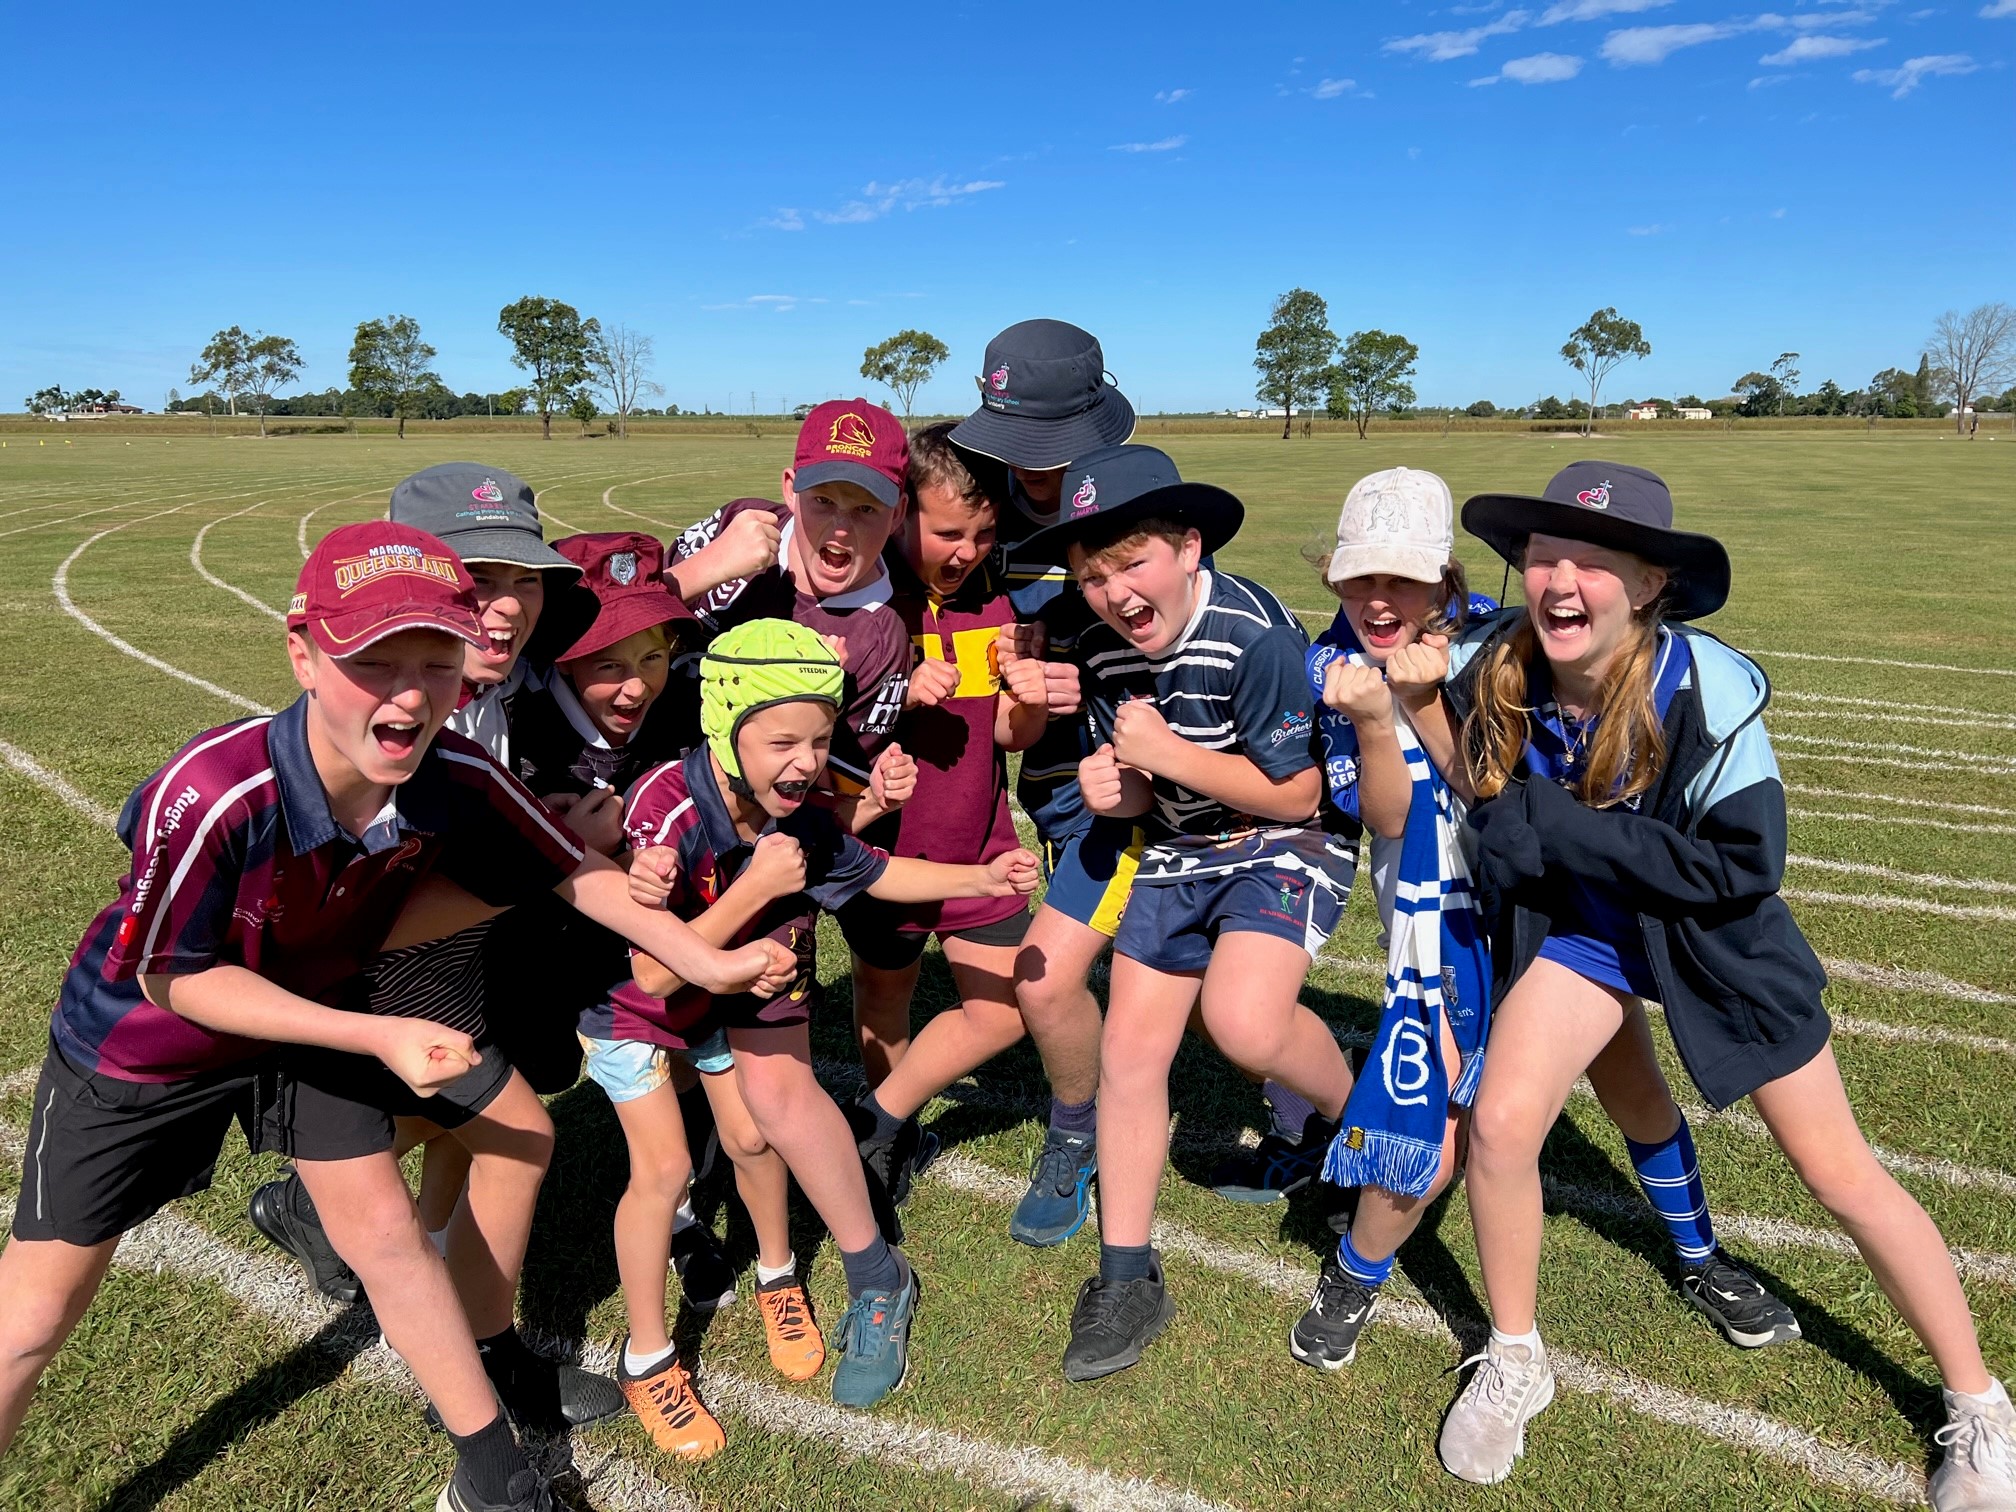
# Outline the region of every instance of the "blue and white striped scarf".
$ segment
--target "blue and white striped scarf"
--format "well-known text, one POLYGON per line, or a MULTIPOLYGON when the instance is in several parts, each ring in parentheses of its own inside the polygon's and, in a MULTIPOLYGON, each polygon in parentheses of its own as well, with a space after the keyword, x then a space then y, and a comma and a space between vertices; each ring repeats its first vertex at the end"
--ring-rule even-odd
POLYGON ((1490 974, 1485 929, 1462 848, 1463 806, 1424 752, 1405 716, 1396 709, 1394 725, 1413 785, 1395 876, 1393 915, 1387 923, 1388 949, 1384 1007, 1367 1061, 1341 1115, 1341 1128, 1326 1157, 1323 1178, 1344 1188, 1373 1185, 1400 1195, 1422 1195, 1439 1167, 1448 1106, 1469 1106, 1480 1082, 1490 1011, 1490 974), (1452 1088, 1440 1052, 1441 1025, 1446 1013, 1461 1068, 1452 1088))

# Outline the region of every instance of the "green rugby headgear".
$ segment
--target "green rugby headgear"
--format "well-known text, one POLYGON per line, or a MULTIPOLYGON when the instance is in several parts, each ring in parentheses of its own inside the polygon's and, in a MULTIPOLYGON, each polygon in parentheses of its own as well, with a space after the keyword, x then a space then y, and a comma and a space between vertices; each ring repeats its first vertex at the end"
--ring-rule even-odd
POLYGON ((760 710, 788 702, 817 701, 830 705, 837 713, 843 697, 844 674, 838 657, 814 631, 791 621, 763 619, 747 622, 716 637, 702 657, 700 670, 701 728, 713 754, 727 774, 732 790, 747 796, 750 792, 739 758, 737 742, 743 722, 760 710))

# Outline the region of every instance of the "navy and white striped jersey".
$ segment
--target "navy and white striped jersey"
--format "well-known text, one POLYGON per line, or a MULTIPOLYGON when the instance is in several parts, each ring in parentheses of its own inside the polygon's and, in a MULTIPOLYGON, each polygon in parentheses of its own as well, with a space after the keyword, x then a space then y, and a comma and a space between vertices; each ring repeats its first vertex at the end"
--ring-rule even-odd
MULTIPOLYGON (((1132 697, 1152 699, 1173 731, 1201 747, 1243 754, 1271 778, 1282 778, 1320 765, 1304 663, 1308 641, 1298 621, 1269 590, 1227 572, 1200 573, 1197 610, 1178 638, 1159 655, 1142 653, 1102 620, 1085 630, 1078 648, 1093 731, 1100 742, 1110 741, 1117 707, 1132 697)), ((1153 779, 1153 805, 1143 820, 1149 840, 1136 876, 1137 886, 1279 864, 1284 855, 1299 855, 1306 866, 1349 888, 1356 826, 1339 814, 1336 834, 1326 834, 1322 817, 1287 826, 1238 812, 1216 799, 1158 776, 1153 779)))

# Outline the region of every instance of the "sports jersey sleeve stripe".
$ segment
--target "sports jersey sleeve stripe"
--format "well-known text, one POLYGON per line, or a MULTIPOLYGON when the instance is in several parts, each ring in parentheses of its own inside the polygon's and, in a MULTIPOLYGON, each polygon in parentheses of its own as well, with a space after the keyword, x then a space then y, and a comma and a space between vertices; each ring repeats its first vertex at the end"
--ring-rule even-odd
POLYGON ((570 834, 553 823, 544 807, 518 782, 488 757, 444 750, 440 753, 447 761, 484 772, 523 814, 532 820, 538 831, 548 838, 556 849, 578 863, 584 858, 584 850, 570 834))
POLYGON ((231 788, 210 807, 192 833, 162 895, 153 904, 155 912, 140 951, 133 961, 133 971, 144 972, 175 958, 172 945, 165 957, 157 947, 162 927, 175 918, 177 894, 195 863, 203 855, 210 832, 241 798, 274 779, 273 769, 269 767, 231 788))
POLYGON ((151 795, 148 807, 147 823, 144 835, 135 838, 151 844, 160 824, 163 795, 173 793, 184 769, 198 756, 238 736, 258 733, 263 741, 264 728, 271 723, 271 716, 261 716, 225 728, 191 745, 164 770, 151 795))

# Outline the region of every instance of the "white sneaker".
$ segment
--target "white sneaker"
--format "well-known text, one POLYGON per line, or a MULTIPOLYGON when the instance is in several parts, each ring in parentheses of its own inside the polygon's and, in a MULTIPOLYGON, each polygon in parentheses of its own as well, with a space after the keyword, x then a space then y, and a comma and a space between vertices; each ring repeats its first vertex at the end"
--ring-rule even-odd
POLYGON ((1524 1448, 1524 1425, 1552 1402, 1556 1382, 1544 1349, 1521 1344, 1500 1344, 1494 1337, 1483 1352, 1461 1363, 1477 1367, 1445 1418, 1437 1449, 1445 1468, 1460 1478, 1477 1484, 1492 1484, 1506 1479, 1524 1448))
POLYGON ((1936 1512, 2012 1512, 2016 1507, 2016 1409, 2005 1395, 1993 1403, 1945 1393, 1948 1422, 1935 1433, 1935 1442, 1946 1450, 1945 1458, 1929 1479, 1929 1499, 1936 1512))

